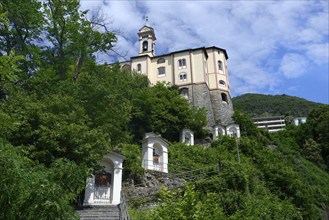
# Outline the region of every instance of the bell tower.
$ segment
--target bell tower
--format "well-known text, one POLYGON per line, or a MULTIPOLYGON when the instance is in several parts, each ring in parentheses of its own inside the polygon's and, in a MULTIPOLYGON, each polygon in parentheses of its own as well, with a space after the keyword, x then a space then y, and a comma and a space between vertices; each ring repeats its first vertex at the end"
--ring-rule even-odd
POLYGON ((139 55, 146 55, 146 54, 152 57, 154 56, 154 49, 156 37, 155 36, 154 30, 153 28, 148 26, 148 17, 146 17, 146 22, 144 26, 140 29, 138 33, 139 39, 139 44, 140 48, 139 51, 139 55))

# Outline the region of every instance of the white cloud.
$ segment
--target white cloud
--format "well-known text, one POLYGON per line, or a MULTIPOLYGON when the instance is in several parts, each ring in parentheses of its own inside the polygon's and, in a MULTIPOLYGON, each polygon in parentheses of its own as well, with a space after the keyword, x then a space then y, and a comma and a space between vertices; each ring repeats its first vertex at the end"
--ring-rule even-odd
MULTIPOLYGON (((113 20, 113 29, 120 29, 122 33, 118 43, 120 50, 129 52, 127 58, 138 54, 138 43, 137 32, 144 23, 143 16, 149 16, 149 24, 155 29, 157 38, 156 51, 157 55, 177 50, 205 46, 217 46, 227 50, 229 57, 229 68, 231 84, 231 90, 236 94, 248 92, 260 92, 269 93, 275 91, 280 93, 280 85, 283 80, 302 76, 315 65, 328 66, 328 5, 326 1, 308 0, 310 1, 110 1, 103 5, 103 10, 113 20)), ((328 67, 324 72, 318 74, 328 74, 328 67)))
POLYGON ((313 62, 318 65, 323 65, 327 64, 328 66, 329 48, 329 43, 316 43, 314 44, 308 44, 305 46, 306 52, 306 54, 309 58, 313 62))
POLYGON ((281 62, 280 68, 280 72, 287 78, 291 79, 292 78, 296 78, 304 74, 306 71, 309 64, 308 60, 305 59, 305 57, 298 54, 288 53, 290 54, 285 54, 281 62))

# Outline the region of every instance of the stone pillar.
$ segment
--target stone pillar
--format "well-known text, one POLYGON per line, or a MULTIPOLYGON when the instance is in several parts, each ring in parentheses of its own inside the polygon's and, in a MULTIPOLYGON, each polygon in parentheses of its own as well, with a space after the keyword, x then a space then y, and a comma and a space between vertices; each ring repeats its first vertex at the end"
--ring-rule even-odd
POLYGON ((89 178, 87 178, 86 183, 85 196, 84 200, 83 205, 87 206, 88 205, 93 205, 94 201, 93 199, 94 197, 94 176, 93 176, 89 178))
POLYGON ((115 205, 120 204, 121 195, 122 181, 122 166, 119 166, 114 168, 113 178, 114 178, 113 182, 112 191, 112 199, 111 204, 115 205))
POLYGON ((163 161, 162 172, 167 173, 168 173, 168 153, 167 148, 163 148, 163 156, 162 154, 163 158, 163 161))
POLYGON ((153 168, 153 148, 152 143, 143 143, 142 150, 142 166, 145 170, 146 169, 152 170, 153 168))

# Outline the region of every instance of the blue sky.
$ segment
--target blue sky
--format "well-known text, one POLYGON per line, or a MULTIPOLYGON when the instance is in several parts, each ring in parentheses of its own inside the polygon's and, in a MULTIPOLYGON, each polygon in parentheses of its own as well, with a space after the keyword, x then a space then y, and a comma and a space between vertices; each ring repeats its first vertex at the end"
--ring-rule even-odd
MULTIPOLYGON (((90 9, 90 11, 100 8, 104 16, 108 19, 111 29, 117 33, 118 41, 115 50, 124 55, 127 59, 138 54, 138 41, 137 32, 145 23, 145 16, 149 17, 148 24, 154 28, 157 37, 155 53, 159 55, 178 50, 208 46, 216 46, 226 49, 229 57, 228 64, 231 93, 233 97, 239 95, 247 93, 278 94, 286 94, 303 98, 312 101, 329 104, 329 72, 328 68, 329 52, 329 5, 329 1, 297 0, 273 1, 264 0, 258 1, 224 1, 220 0, 206 1, 158 1, 154 0, 142 1, 113 1, 81 0, 82 9, 90 9)), ((117 57, 107 58, 101 57, 99 62, 115 62, 117 57)))

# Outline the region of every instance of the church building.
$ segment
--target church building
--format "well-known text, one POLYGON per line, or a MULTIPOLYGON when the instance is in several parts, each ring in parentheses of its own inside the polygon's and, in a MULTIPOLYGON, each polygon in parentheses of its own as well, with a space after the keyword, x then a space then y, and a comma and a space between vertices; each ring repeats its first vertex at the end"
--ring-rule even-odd
POLYGON ((227 61, 228 57, 226 50, 215 46, 207 47, 194 48, 172 52, 167 54, 155 55, 155 44, 156 38, 154 29, 146 24, 138 31, 139 41, 139 55, 130 58, 131 60, 121 63, 122 69, 136 72, 147 76, 151 85, 155 85, 158 82, 163 82, 178 86, 181 95, 187 99, 193 107, 206 108, 207 112, 208 128, 210 129, 214 126, 220 124, 225 126, 233 122, 231 118, 233 112, 228 75, 227 61))

